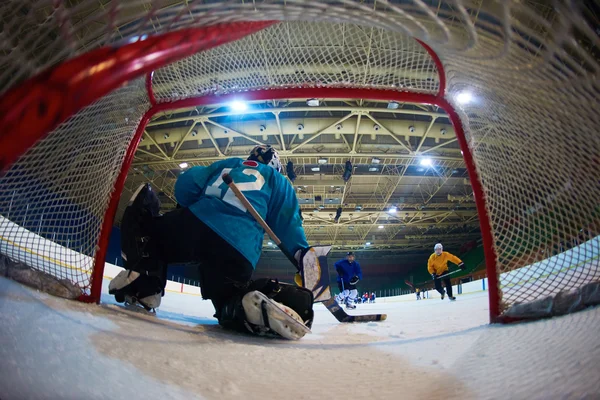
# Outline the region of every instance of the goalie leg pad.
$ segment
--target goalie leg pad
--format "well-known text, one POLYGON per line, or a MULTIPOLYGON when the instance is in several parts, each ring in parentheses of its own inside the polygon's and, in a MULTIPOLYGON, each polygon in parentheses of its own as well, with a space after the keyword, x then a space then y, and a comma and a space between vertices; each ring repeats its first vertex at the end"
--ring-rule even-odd
POLYGON ((296 340, 302 338, 305 334, 310 333, 310 328, 303 323, 301 317, 293 309, 275 301, 269 298, 264 294, 257 290, 247 293, 243 298, 242 303, 250 331, 259 334, 267 334, 272 331, 287 339, 296 340))
POLYGON ((309 332, 314 317, 313 306, 313 293, 309 290, 280 282, 272 279, 261 279, 252 282, 233 296, 222 302, 212 301, 216 309, 216 315, 221 325, 227 328, 263 335, 273 333, 289 339, 298 339, 309 332), (297 326, 299 322, 303 327, 297 326), (285 322, 289 323, 287 328, 285 322))
POLYGON ((147 183, 139 187, 133 195, 123 215, 121 225, 121 252, 125 269, 145 273, 147 272, 160 274, 164 266, 160 259, 157 249, 158 245, 152 242, 154 220, 159 214, 160 202, 156 194, 147 183))

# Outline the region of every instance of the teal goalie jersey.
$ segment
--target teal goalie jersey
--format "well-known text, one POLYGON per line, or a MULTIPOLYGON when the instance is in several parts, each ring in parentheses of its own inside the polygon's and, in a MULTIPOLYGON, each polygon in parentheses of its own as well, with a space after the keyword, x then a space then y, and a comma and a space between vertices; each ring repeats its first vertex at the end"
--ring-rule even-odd
POLYGON ((254 161, 234 158, 216 162, 207 167, 193 167, 180 175, 175 185, 175 198, 182 207, 187 207, 202 221, 234 247, 255 267, 260 257, 262 246, 264 231, 224 182, 222 178, 223 174, 228 173, 241 191, 282 242, 284 247, 293 254, 298 250, 308 246, 302 225, 297 198, 292 186, 285 177, 271 167, 254 161))

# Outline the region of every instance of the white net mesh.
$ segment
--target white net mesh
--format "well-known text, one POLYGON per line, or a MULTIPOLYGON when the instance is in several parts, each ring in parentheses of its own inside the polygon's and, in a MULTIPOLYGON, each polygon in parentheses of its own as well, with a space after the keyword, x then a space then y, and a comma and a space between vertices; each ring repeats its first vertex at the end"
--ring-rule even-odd
POLYGON ((334 87, 379 88, 426 93, 435 93, 439 90, 438 73, 432 60, 423 47, 412 38, 392 32, 349 24, 329 23, 283 22, 241 40, 193 56, 156 71, 153 78, 154 90, 157 100, 169 101, 177 98, 211 94, 220 94, 252 89, 307 87, 334 87))
MULTIPOLYGON (((447 84, 446 98, 462 111, 462 122, 484 189, 497 257, 496 271, 500 276, 503 307, 540 298, 557 291, 573 289, 600 277, 598 240, 600 211, 600 138, 596 128, 600 126, 598 49, 600 44, 593 13, 574 2, 556 1, 552 7, 537 2, 423 1, 408 2, 301 1, 213 2, 209 4, 137 1, 96 3, 91 1, 41 3, 3 4, 0 9, 5 24, 1 31, 0 93, 44 68, 105 44, 122 43, 182 28, 234 21, 269 20, 294 21, 281 23, 244 39, 188 58, 154 73, 154 91, 159 101, 208 94, 287 87, 334 87, 377 88, 434 93, 441 87, 431 58, 410 36, 423 40, 435 50, 443 62, 447 84), (457 103, 455 94, 468 90, 474 98, 470 103, 457 103)), ((22 158, 1 181, 3 193, 11 193, 22 168, 35 174, 27 184, 18 183, 29 199, 44 168, 36 168, 37 159, 61 164, 66 150, 51 149, 54 132, 22 158)), ((93 172, 76 167, 78 182, 65 192, 70 199, 91 197, 86 179, 100 185, 93 172)), ((93 154, 95 123, 82 120, 82 127, 69 141, 80 135, 93 154)), ((116 128, 110 140, 118 160, 127 141, 116 128)), ((105 98, 107 111, 122 110, 124 95, 105 98)), ((115 181, 111 174, 102 187, 94 186, 105 195, 115 181)), ((80 235, 90 236, 88 246, 92 246, 94 229, 82 226, 80 235)), ((47 205, 38 202, 36 213, 41 214, 47 205)), ((68 169, 60 168, 56 180, 68 169)))
POLYGON ((138 80, 92 104, 64 123, 21 157, 0 180, 0 252, 16 262, 20 262, 48 273, 61 279, 66 278, 80 286, 82 290, 88 290, 101 227, 116 178, 120 171, 125 152, 144 112, 149 108, 143 80, 138 80))

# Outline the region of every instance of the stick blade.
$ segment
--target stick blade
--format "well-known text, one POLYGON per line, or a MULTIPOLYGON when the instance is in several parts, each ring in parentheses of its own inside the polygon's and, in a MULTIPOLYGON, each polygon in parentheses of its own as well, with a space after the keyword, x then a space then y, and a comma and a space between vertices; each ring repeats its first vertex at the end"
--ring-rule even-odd
POLYGON ((330 299, 323 302, 326 307, 334 316, 339 322, 343 323, 366 322, 383 321, 387 319, 387 314, 381 314, 353 315, 348 315, 342 308, 335 300, 334 297, 330 299))

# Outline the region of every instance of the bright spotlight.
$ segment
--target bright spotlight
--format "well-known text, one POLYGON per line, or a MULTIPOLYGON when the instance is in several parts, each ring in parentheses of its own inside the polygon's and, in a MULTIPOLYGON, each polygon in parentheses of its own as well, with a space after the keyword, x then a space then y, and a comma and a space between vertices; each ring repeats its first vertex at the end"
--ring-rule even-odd
POLYGON ((370 246, 371 244, 371 242, 366 242, 366 246, 370 246))
POLYGON ((379 229, 384 229, 384 226, 383 225, 379 225, 378 228, 379 229))
POLYGON ((397 207, 393 206, 391 208, 390 206, 389 213, 396 213, 397 211, 397 207))
POLYGON ((459 92, 456 96, 456 101, 461 104, 466 104, 470 103, 473 99, 472 93, 464 91, 466 92, 459 92))
POLYGON ((268 245, 272 246, 270 245, 273 245, 273 242, 269 241, 268 244, 268 245))
POLYGON ((188 168, 189 165, 187 164, 189 163, 183 162, 179 164, 179 166, 181 169, 185 169, 188 168))
POLYGON ((433 165, 431 158, 423 158, 420 162, 420 164, 421 166, 430 167, 433 165))
POLYGON ((230 108, 235 111, 243 111, 247 110, 248 106, 245 102, 241 101, 234 101, 230 104, 230 108))

